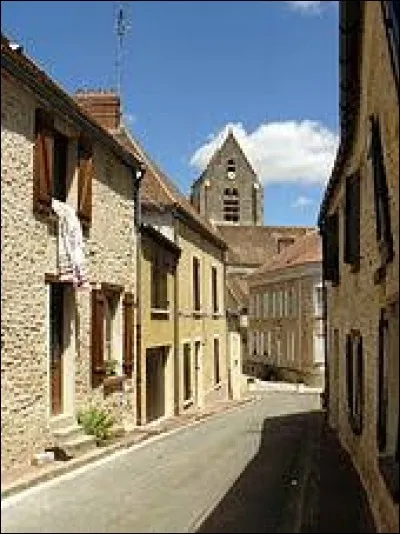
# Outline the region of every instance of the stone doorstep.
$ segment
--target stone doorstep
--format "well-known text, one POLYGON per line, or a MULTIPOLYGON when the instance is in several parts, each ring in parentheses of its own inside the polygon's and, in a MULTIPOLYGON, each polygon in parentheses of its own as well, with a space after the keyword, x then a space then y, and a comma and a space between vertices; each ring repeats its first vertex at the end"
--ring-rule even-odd
POLYGON ((253 400, 255 398, 251 396, 235 401, 221 401, 221 404, 210 407, 203 411, 196 414, 191 414, 190 418, 187 417, 175 416, 160 423, 160 427, 154 426, 150 428, 136 428, 123 436, 117 438, 112 442, 106 445, 98 447, 68 461, 57 461, 52 463, 39 466, 35 466, 29 465, 2 472, 1 477, 1 497, 2 499, 46 481, 107 456, 118 450, 132 446, 157 435, 171 431, 205 419, 211 416, 243 405, 253 400))

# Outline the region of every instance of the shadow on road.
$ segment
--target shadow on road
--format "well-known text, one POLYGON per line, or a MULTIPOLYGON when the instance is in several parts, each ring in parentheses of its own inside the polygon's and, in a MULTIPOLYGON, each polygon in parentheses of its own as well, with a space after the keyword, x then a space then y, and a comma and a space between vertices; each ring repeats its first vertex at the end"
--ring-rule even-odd
POLYGON ((323 413, 319 410, 310 412, 270 418, 264 421, 258 452, 228 492, 198 529, 198 533, 217 532, 235 533, 304 532, 375 532, 365 495, 356 472, 352 466, 349 456, 340 446, 335 436, 326 426, 323 413))

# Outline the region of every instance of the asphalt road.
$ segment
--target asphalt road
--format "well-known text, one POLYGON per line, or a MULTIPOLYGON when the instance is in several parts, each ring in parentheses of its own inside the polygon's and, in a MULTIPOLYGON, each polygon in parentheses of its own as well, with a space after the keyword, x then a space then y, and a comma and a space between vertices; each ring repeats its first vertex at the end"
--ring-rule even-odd
POLYGON ((318 437, 320 429, 319 395, 268 392, 259 394, 259 400, 169 435, 165 435, 68 474, 18 495, 2 501, 1 532, 131 532, 299 532, 302 520, 302 505, 304 501, 305 477, 310 464, 310 452, 318 437))

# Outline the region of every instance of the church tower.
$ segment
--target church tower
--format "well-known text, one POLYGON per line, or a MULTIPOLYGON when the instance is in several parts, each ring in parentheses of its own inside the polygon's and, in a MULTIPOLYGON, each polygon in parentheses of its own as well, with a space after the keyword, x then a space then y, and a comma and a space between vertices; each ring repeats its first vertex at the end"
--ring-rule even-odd
POLYGON ((216 225, 259 226, 263 225, 263 188, 256 174, 231 130, 222 145, 214 154, 205 170, 193 184, 191 190, 191 201, 198 211, 216 225))

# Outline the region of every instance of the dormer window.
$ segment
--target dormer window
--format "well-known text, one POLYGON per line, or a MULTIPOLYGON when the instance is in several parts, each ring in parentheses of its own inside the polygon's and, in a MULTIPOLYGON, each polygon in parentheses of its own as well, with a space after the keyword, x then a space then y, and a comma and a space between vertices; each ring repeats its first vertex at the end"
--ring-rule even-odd
POLYGON ((228 159, 227 164, 227 177, 230 179, 235 179, 236 175, 236 167, 235 163, 233 159, 228 159))

